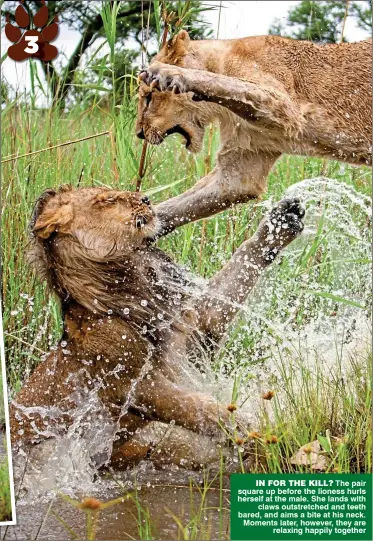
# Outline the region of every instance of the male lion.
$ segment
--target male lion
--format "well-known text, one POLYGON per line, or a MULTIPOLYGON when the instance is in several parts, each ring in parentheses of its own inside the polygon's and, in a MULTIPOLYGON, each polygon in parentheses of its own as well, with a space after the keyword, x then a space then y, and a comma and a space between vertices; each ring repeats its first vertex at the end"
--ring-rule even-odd
POLYGON ((284 153, 317 156, 358 164, 371 165, 372 120, 371 115, 371 40, 335 45, 321 45, 274 36, 249 37, 244 39, 191 41, 186 31, 181 31, 162 48, 148 69, 140 74, 141 83, 136 131, 138 136, 154 144, 160 144, 168 134, 179 133, 184 136, 187 150, 198 152, 201 148, 205 128, 213 119, 220 123, 221 145, 215 169, 184 194, 160 204, 156 209, 163 226, 160 234, 170 231, 181 222, 197 220, 211 215, 233 204, 256 198, 265 191, 269 172, 276 161, 284 153))
MULTIPOLYGON (((188 354, 203 351, 210 356, 243 302, 264 270, 281 250, 302 232, 304 212, 297 200, 283 200, 261 223, 256 234, 239 248, 228 263, 203 288, 197 287, 189 275, 149 241, 157 234, 158 219, 147 197, 140 194, 101 188, 73 189, 65 185, 57 191, 47 190, 37 201, 31 223, 32 259, 36 268, 60 300, 63 317, 63 333, 59 343, 38 366, 10 406, 10 414, 13 449, 31 445, 67 432, 72 423, 78 423, 75 412, 84 410, 83 432, 90 423, 87 418, 97 415, 90 406, 92 394, 96 394, 100 402, 100 423, 114 423, 117 439, 113 453, 115 465, 145 453, 133 447, 131 438, 136 431, 154 420, 175 424, 200 434, 216 436, 222 433, 220 423, 229 427, 231 415, 226 406, 218 403, 210 396, 187 389, 182 376, 188 354)), ((236 421, 246 423, 238 415, 236 421)))

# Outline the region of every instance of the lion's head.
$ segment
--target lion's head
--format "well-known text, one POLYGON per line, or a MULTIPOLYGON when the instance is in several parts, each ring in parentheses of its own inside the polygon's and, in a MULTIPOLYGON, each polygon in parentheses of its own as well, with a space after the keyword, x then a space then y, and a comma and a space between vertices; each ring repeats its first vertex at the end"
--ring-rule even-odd
POLYGON ((158 221, 147 197, 139 193, 100 188, 84 188, 76 190, 69 186, 62 186, 58 191, 46 190, 36 202, 30 226, 31 230, 31 242, 28 258, 35 270, 62 299, 70 296, 81 299, 83 293, 93 302, 95 290, 108 279, 109 268, 124 267, 128 266, 128 261, 141 257, 137 253, 146 248, 148 239, 157 235, 158 221), (106 273, 102 272, 105 267, 106 273))
POLYGON ((158 220, 147 197, 139 193, 101 188, 89 188, 73 189, 69 186, 63 186, 58 190, 47 190, 37 200, 31 222, 31 244, 29 252, 29 260, 35 270, 65 305, 73 300, 94 313, 111 314, 129 320, 141 329, 145 326, 153 327, 173 318, 185 293, 186 285, 190 283, 185 273, 163 252, 148 241, 157 234, 158 220))
POLYGON ((53 237, 56 242, 69 237, 87 253, 91 259, 100 259, 139 248, 147 239, 153 237, 156 233, 158 225, 156 217, 149 200, 146 196, 138 193, 101 188, 87 188, 74 190, 69 186, 63 186, 58 191, 48 190, 41 195, 36 204, 31 224, 32 233, 35 238, 46 243, 53 237))
POLYGON ((136 134, 140 139, 144 139, 153 145, 160 145, 168 135, 177 133, 183 136, 186 148, 193 153, 197 153, 202 149, 203 139, 207 122, 205 122, 197 104, 193 102, 190 94, 175 94, 171 92, 161 92, 156 89, 152 89, 146 85, 142 84, 139 91, 139 95, 138 114, 136 126, 136 134))
MULTIPOLYGON (((172 92, 161 92, 141 82, 139 92, 138 113, 136 127, 136 133, 139 138, 144 139, 154 145, 160 145, 168 135, 178 133, 184 137, 186 148, 191 152, 196 153, 201 151, 205 129, 209 121, 204 105, 192 101, 192 93, 182 94, 176 94, 172 92)), ((190 42, 187 32, 183 31, 170 39, 153 60, 176 65, 183 66, 183 60, 187 54, 190 42)))

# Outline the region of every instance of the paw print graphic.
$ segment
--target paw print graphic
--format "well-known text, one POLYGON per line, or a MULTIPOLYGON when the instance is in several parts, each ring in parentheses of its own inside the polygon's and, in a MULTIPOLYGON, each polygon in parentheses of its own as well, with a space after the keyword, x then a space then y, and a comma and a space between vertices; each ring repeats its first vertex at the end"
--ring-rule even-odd
POLYGON ((15 14, 15 21, 18 26, 14 26, 10 22, 9 14, 7 17, 7 23, 5 26, 5 33, 7 38, 15 44, 8 47, 8 56, 15 61, 22 61, 28 58, 38 58, 46 62, 56 58, 58 51, 56 47, 49 43, 56 39, 59 30, 58 23, 58 16, 55 16, 53 22, 47 26, 49 14, 47 6, 45 4, 45 0, 42 0, 42 6, 38 12, 33 16, 33 29, 29 29, 30 25, 30 19, 29 15, 23 6, 23 0, 20 0, 20 4, 17 8, 15 14))

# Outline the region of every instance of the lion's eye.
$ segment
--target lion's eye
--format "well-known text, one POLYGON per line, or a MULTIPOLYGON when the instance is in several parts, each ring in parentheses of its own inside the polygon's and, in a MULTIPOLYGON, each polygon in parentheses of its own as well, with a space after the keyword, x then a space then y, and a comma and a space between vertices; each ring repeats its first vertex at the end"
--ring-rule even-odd
POLYGON ((105 199, 100 199, 96 200, 93 204, 95 205, 102 206, 109 205, 115 203, 117 200, 118 199, 114 197, 110 197, 105 199))

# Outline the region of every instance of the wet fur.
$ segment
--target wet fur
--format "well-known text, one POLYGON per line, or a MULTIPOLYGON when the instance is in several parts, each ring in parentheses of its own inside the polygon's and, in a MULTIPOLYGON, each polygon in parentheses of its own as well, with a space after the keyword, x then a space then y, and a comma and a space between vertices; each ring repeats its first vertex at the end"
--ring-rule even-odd
MULTIPOLYGON (((73 190, 67 186, 57 191, 47 190, 37 202, 31 223, 31 247, 30 258, 36 270, 60 300, 63 318, 63 334, 58 344, 39 365, 11 404, 10 415, 13 450, 25 449, 46 439, 65 434, 74 421, 74 412, 89 407, 89 397, 96 394, 102 405, 101 422, 111 422, 116 428, 117 436, 113 451, 112 464, 118 467, 145 457, 150 447, 134 443, 132 439, 136 432, 154 420, 178 425, 203 435, 222 437, 220 423, 230 426, 231 416, 226 406, 219 404, 210 396, 185 388, 184 374, 189 351, 212 353, 261 273, 273 260, 278 252, 296 237, 303 228, 301 220, 304 213, 296 201, 285 201, 264 220, 255 236, 241 246, 223 269, 212 278, 202 290, 196 286, 192 279, 165 254, 149 243, 158 229, 158 220, 150 204, 141 194, 96 188, 73 190), (276 225, 286 222, 287 226, 268 235, 276 225)), ((236 421, 246 425, 238 412, 236 421)))
POLYGON ((181 220, 185 222, 196 220, 218 212, 230 205, 256 198, 266 190, 268 173, 282 153, 316 156, 343 161, 358 165, 371 165, 372 116, 371 111, 371 40, 354 43, 322 46, 307 42, 272 36, 251 37, 237 40, 214 40, 192 41, 183 30, 166 44, 141 78, 137 133, 153 144, 159 144, 176 125, 187 131, 190 142, 187 148, 193 152, 201 151, 205 127, 214 120, 219 123, 221 134, 221 145, 215 169, 184 194, 160 204, 157 210, 162 222, 164 234, 173 229, 181 220))

